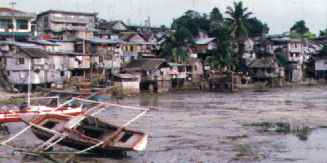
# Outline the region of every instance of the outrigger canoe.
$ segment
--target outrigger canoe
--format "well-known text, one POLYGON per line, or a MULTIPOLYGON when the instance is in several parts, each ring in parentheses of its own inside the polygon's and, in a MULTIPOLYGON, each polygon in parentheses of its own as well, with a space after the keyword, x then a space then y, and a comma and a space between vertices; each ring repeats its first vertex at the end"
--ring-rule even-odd
POLYGON ((31 121, 31 129, 35 136, 40 139, 45 141, 44 147, 53 144, 57 143, 61 145, 76 149, 81 150, 80 153, 87 151, 91 153, 102 153, 104 154, 114 152, 139 151, 142 151, 146 149, 148 135, 144 133, 137 131, 131 130, 124 127, 120 127, 115 125, 104 122, 92 116, 84 116, 71 117, 63 115, 54 115, 49 114, 39 116, 31 121))

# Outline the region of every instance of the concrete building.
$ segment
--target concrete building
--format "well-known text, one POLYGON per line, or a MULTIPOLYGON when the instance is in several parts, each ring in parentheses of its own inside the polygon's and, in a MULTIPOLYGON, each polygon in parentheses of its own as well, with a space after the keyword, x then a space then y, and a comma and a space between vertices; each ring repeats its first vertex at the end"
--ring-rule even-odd
POLYGON ((36 30, 38 34, 41 39, 51 39, 68 40, 72 40, 78 38, 92 38, 95 30, 95 25, 97 13, 72 12, 67 11, 49 10, 37 15, 36 21, 37 27, 36 25, 36 30))
POLYGON ((32 13, 28 13, 21 11, 9 8, 0 8, 0 40, 27 40, 31 35, 32 27, 32 23, 31 25, 32 20, 35 16, 36 15, 32 13))
POLYGON ((85 46, 84 53, 88 55, 92 56, 92 63, 95 63, 95 68, 96 68, 103 72, 114 73, 118 73, 122 65, 123 53, 122 47, 124 43, 122 40, 118 39, 106 39, 94 38, 92 39, 82 40, 78 40, 75 47, 76 47, 75 51, 78 52, 83 53, 83 45, 85 46))

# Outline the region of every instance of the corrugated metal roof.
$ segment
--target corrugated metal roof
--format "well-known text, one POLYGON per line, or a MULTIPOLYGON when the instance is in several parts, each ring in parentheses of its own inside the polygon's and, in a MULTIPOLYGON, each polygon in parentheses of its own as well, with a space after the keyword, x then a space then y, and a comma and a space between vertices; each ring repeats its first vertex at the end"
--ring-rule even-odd
POLYGON ((37 46, 35 44, 24 42, 8 41, 0 41, 0 45, 12 45, 20 47, 33 47, 37 48, 37 46))
POLYGON ((29 42, 41 45, 45 45, 56 46, 60 46, 61 44, 53 42, 52 42, 45 40, 32 40, 29 42))
POLYGON ((88 41, 94 44, 119 44, 124 43, 124 41, 120 39, 105 39, 97 38, 93 38, 91 39, 86 39, 86 41, 88 41))
POLYGON ((124 67, 124 70, 147 70, 145 71, 151 70, 155 70, 159 68, 162 64, 167 64, 167 66, 169 66, 167 62, 163 59, 155 58, 157 59, 140 59, 131 61, 131 62, 124 67))
POLYGON ((204 45, 208 44, 216 39, 214 38, 201 38, 196 40, 195 39, 195 44, 200 45, 204 45))
POLYGON ((47 58, 48 56, 48 52, 44 50, 39 48, 29 47, 20 47, 19 50, 28 56, 32 58, 47 58))

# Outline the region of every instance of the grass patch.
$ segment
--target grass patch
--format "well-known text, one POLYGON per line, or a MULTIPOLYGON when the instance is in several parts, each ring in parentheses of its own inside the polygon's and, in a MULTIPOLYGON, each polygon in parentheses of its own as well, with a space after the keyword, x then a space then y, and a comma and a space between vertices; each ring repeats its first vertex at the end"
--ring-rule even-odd
POLYGON ((0 105, 15 105, 22 104, 27 101, 26 100, 25 98, 9 98, 11 99, 0 100, 0 105))

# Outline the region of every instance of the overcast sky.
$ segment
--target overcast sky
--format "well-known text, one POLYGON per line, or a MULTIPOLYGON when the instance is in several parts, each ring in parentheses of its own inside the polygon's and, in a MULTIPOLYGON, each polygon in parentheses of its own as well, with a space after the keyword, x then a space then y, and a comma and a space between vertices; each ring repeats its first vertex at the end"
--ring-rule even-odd
MULTIPOLYGON (((172 19, 177 17, 189 9, 197 10, 203 13, 208 13, 216 5, 223 13, 226 7, 232 4, 234 0, 15 0, 17 3, 16 8, 22 10, 32 12, 39 12, 50 9, 55 9, 77 11, 98 12, 100 17, 111 20, 120 19, 130 23, 140 25, 150 15, 152 25, 158 25, 163 24, 170 25, 172 19)), ((305 20, 312 31, 317 33, 321 28, 327 28, 327 0, 243 0, 246 6, 260 19, 268 23, 271 29, 270 33, 281 33, 287 31, 294 22, 301 19, 305 20)), ((8 3, 14 0, 0 0, 0 6, 8 6, 8 3)))

